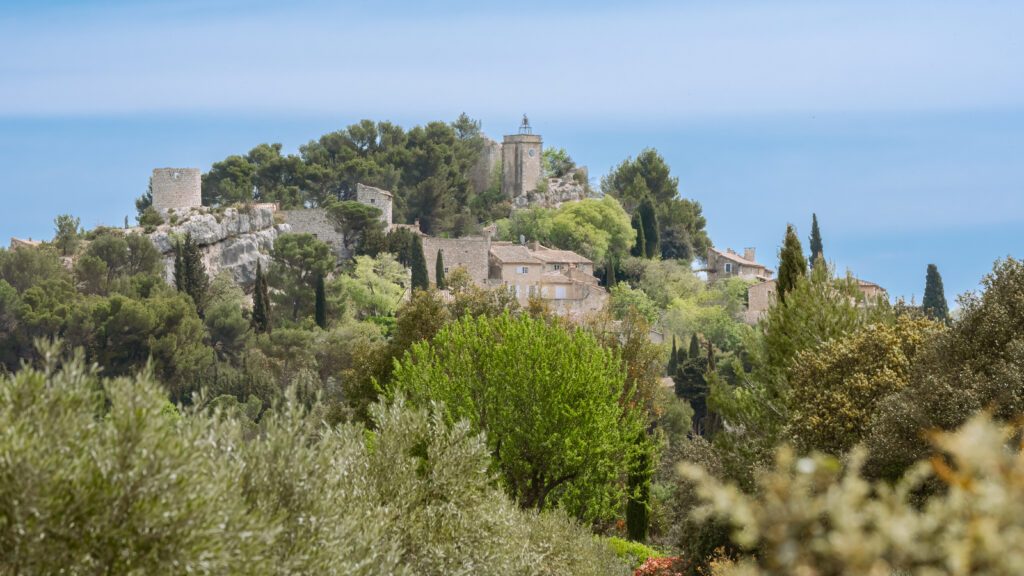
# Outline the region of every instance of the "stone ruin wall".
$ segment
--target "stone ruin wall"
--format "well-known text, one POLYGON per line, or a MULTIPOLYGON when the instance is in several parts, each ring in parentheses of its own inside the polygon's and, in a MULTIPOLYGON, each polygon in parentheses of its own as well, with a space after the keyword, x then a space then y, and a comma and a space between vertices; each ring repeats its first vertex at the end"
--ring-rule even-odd
POLYGON ((493 174, 498 168, 501 161, 502 149, 502 145, 495 141, 485 137, 482 149, 476 163, 470 170, 469 179, 473 190, 477 195, 486 190, 491 185, 493 174))
POLYGON ((393 221, 393 195, 388 191, 358 183, 357 186, 357 201, 366 205, 372 206, 380 209, 382 213, 381 218, 386 230, 390 229, 393 221))
POLYGON ((279 212, 289 226, 292 233, 307 233, 328 244, 340 261, 349 257, 344 245, 344 235, 335 228, 333 221, 327 214, 326 210, 322 208, 288 210, 279 212))
POLYGON ((444 265, 450 272, 460 266, 465 268, 474 282, 481 286, 487 285, 489 266, 490 238, 485 236, 474 236, 458 238, 439 238, 422 236, 423 251, 426 260, 428 275, 431 283, 436 283, 436 260, 438 251, 443 250, 444 265))
POLYGON ((202 202, 201 191, 201 171, 197 168, 159 168, 153 170, 151 181, 153 207, 158 211, 165 214, 170 210, 179 211, 201 206, 202 202))

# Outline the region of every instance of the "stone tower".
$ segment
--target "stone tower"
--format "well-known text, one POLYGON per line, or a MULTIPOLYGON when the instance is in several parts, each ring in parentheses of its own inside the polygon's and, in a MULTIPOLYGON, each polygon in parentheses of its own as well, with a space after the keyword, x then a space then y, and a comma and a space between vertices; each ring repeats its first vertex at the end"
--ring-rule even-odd
POLYGON ((153 170, 151 179, 152 205, 157 211, 164 213, 172 209, 178 211, 202 206, 201 189, 201 171, 197 168, 159 168, 153 170))
POLYGON ((519 128, 518 134, 504 136, 502 147, 502 166, 503 172, 502 191, 505 196, 513 199, 524 195, 537 189, 542 177, 542 137, 534 134, 525 114, 522 123, 519 128))
POLYGON ((393 196, 391 192, 381 189, 357 183, 357 201, 364 204, 376 207, 382 211, 381 219, 384 224, 386 230, 391 228, 392 222, 393 196))

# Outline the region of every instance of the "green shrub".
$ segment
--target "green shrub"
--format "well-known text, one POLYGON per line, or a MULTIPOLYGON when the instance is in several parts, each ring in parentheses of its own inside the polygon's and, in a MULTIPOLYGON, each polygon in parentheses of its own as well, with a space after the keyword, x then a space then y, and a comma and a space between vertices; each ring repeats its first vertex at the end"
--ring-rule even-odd
POLYGON ((148 376, 107 379, 87 367, 81 355, 61 363, 53 344, 41 350, 45 366, 0 378, 0 523, 0 573, 207 574, 628 574, 628 567, 584 528, 560 514, 523 512, 495 486, 487 444, 464 423, 448 423, 438 412, 408 409, 403 400, 371 407, 374 432, 357 425, 323 426, 323 406, 308 408, 291 389, 280 403, 260 415, 258 398, 242 406, 230 398, 221 398, 178 413, 148 376))
POLYGON ((665 556, 655 549, 640 543, 616 537, 610 537, 604 540, 617 557, 630 563, 633 568, 640 566, 650 558, 656 558, 665 556))

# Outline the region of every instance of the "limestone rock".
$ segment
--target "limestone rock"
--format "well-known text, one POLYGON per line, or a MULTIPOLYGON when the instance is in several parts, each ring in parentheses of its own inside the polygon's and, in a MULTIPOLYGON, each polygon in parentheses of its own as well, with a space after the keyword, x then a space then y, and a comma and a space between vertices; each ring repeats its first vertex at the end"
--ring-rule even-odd
POLYGON ((208 274, 213 277, 224 271, 230 272, 237 283, 243 286, 250 286, 255 279, 256 262, 262 262, 265 269, 270 265, 270 252, 277 236, 290 230, 288 224, 275 224, 274 209, 266 206, 255 206, 248 209, 229 208, 219 213, 206 208, 193 209, 186 212, 171 212, 170 217, 174 223, 162 225, 149 236, 156 247, 164 256, 165 275, 168 280, 173 282, 174 246, 178 239, 190 234, 201 249, 208 274))
POLYGON ((582 200, 594 196, 587 183, 587 174, 585 166, 570 171, 560 178, 547 178, 547 191, 533 191, 514 199, 514 206, 518 209, 533 207, 557 208, 564 203, 582 200))

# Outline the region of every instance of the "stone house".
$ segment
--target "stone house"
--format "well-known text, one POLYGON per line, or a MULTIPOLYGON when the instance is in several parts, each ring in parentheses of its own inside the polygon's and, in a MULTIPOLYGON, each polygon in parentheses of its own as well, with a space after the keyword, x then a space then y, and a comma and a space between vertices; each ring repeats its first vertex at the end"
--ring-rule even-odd
POLYGON ((742 257, 730 248, 723 252, 714 248, 709 248, 707 255, 707 268, 708 282, 712 283, 723 278, 737 277, 749 279, 770 280, 773 275, 773 271, 755 261, 755 248, 745 248, 742 257))
POLYGON ((548 248, 533 242, 529 246, 508 242, 492 242, 489 258, 489 283, 493 286, 505 286, 514 291, 521 304, 525 306, 532 295, 543 299, 554 312, 569 315, 597 311, 604 307, 607 300, 607 292, 593 275, 593 262, 573 252, 548 248))
MULTIPOLYGON (((755 325, 775 302, 777 295, 777 281, 773 279, 757 283, 749 287, 747 293, 747 308, 744 313, 744 322, 750 325, 755 325)), ((887 291, 875 283, 855 278, 859 290, 864 297, 864 305, 873 306, 881 298, 887 298, 887 291)))

